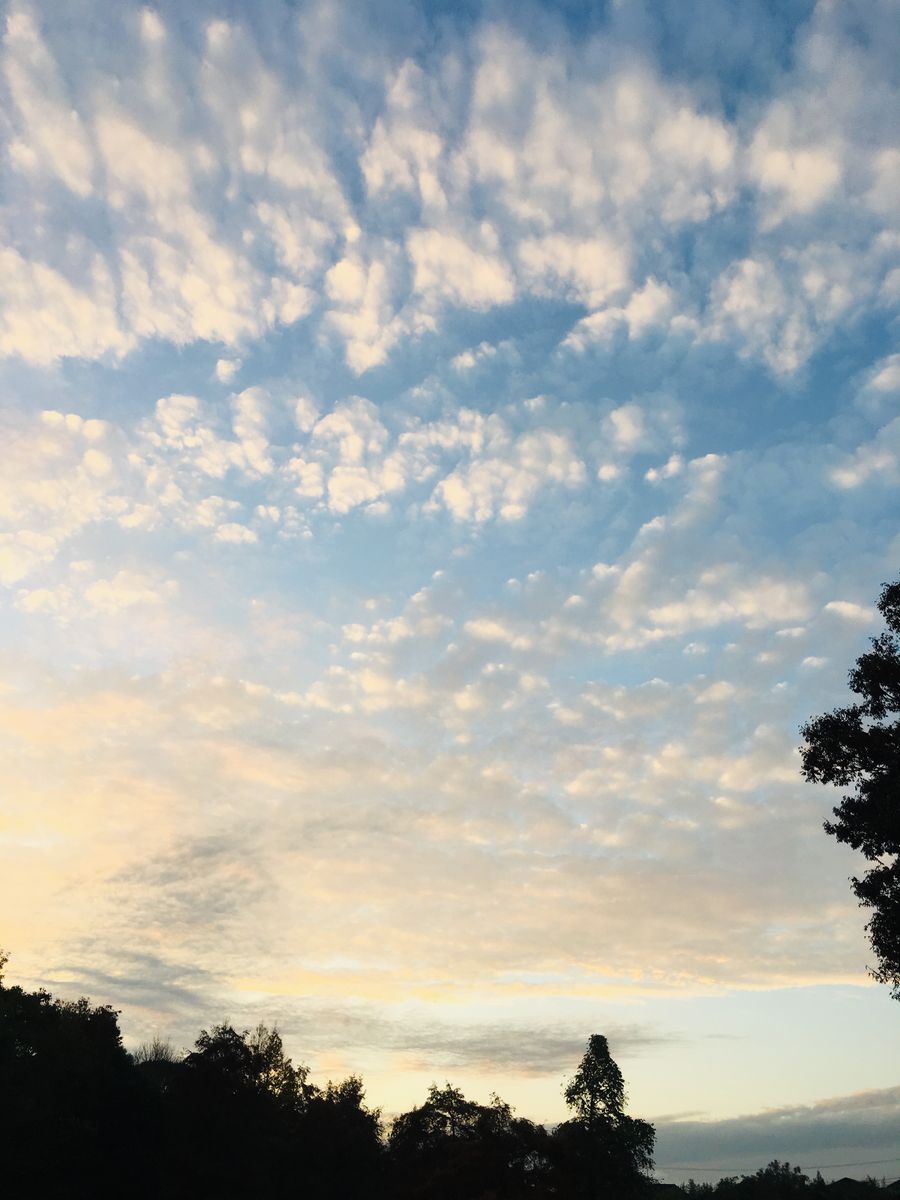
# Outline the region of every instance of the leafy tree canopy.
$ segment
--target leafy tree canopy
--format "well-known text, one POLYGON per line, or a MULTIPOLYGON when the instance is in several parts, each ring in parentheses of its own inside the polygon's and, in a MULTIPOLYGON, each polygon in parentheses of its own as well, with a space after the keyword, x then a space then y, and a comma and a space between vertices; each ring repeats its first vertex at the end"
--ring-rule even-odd
POLYGON ((601 1035, 592 1035, 589 1039, 587 1049, 578 1069, 564 1091, 566 1103, 575 1110, 578 1119, 590 1126, 601 1118, 617 1123, 623 1115, 625 1097, 624 1078, 610 1054, 606 1037, 601 1035))
POLYGON ((568 1189, 572 1196, 593 1197, 610 1193, 620 1197, 636 1195, 645 1189, 646 1173, 652 1169, 655 1131, 650 1123, 627 1116, 624 1111, 625 1093, 623 1076, 609 1051, 607 1040, 603 1035, 592 1035, 579 1068, 564 1090, 566 1102, 576 1112, 573 1119, 557 1127, 555 1138, 562 1154, 568 1189))
POLYGON ((859 657, 849 676, 849 686, 859 701, 812 719, 802 727, 802 772, 807 781, 854 789, 843 796, 824 830, 862 853, 873 866, 860 878, 852 878, 852 887, 862 906, 873 910, 867 928, 879 965, 872 972, 873 977, 892 986, 894 998, 900 999, 900 779, 900 580, 885 585, 877 604, 888 630, 871 641, 871 649, 859 657))

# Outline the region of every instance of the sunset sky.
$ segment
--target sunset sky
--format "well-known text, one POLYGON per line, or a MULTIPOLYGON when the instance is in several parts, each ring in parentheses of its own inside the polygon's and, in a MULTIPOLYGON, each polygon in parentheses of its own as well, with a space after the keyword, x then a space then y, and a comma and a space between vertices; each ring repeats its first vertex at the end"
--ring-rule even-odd
POLYGON ((320 1080, 361 1072, 371 1101, 397 1113, 447 1078, 481 1102, 494 1090, 534 1120, 563 1118, 562 1086, 592 1032, 605 1033, 628 1084, 632 1113, 658 1123, 657 1163, 756 1168, 775 1156, 802 1164, 881 1163, 831 1173, 899 1176, 900 1006, 865 974, 872 957, 848 879, 864 863, 821 831, 838 794, 799 778, 799 725, 846 698, 846 671, 881 626, 873 601, 900 569, 900 145, 900 7, 897 0, 559 3, 102 2, 1 5, 0 372, 1 385, 0 936, 11 982, 115 1004, 129 1046, 158 1033, 183 1048, 214 1021, 278 1023, 289 1052, 320 1080))

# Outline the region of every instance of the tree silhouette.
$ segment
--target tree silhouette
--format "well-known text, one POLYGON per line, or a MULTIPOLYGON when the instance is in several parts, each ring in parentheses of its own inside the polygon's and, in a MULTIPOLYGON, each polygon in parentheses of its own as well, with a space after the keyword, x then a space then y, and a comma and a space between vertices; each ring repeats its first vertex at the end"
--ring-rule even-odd
POLYGON ((424 1104, 397 1118, 392 1126, 389 1143, 393 1193, 405 1200, 470 1200, 549 1196, 548 1177, 551 1168, 550 1139, 545 1130, 529 1121, 514 1117, 512 1108, 495 1095, 487 1106, 466 1099, 462 1092, 448 1083, 442 1088, 432 1085, 424 1104))
POLYGON ((295 1067, 284 1054, 280 1035, 262 1026, 241 1032, 226 1024, 203 1030, 167 1089, 167 1174, 171 1197, 239 1198, 254 1195, 285 1197, 296 1192, 293 1163, 300 1132, 300 1122, 313 1090, 306 1083, 307 1067, 295 1067))
POLYGON ((40 1196, 42 1200, 234 1200, 296 1200, 526 1200, 616 1200, 677 1194, 730 1200, 854 1200, 880 1191, 873 1180, 810 1181, 798 1168, 775 1160, 751 1175, 676 1188, 649 1180, 655 1133, 652 1125, 625 1114, 625 1083, 602 1035, 592 1035, 580 1065, 563 1090, 574 1116, 551 1131, 516 1115, 496 1094, 487 1105, 474 1102, 452 1085, 430 1087, 425 1103, 396 1118, 385 1142, 379 1110, 367 1107, 361 1079, 355 1075, 321 1089, 308 1082, 308 1070, 286 1058, 279 1033, 262 1025, 240 1032, 225 1023, 201 1032, 192 1051, 181 1056, 159 1037, 128 1054, 122 1046, 116 1011, 83 998, 71 1001, 4 985, 2 974, 7 956, 0 950, 0 1165, 3 1196, 40 1196))
POLYGON ((625 1091, 622 1074, 610 1054, 606 1037, 592 1034, 578 1070, 564 1089, 566 1103, 575 1110, 575 1118, 557 1127, 554 1138, 561 1153, 561 1166, 570 1194, 592 1199, 605 1195, 624 1197, 640 1193, 646 1182, 646 1174, 651 1168, 656 1132, 651 1124, 628 1116, 624 1113, 625 1091))
POLYGON ((589 1038, 587 1050, 576 1073, 564 1090, 564 1096, 568 1106, 575 1109, 578 1119, 587 1126, 593 1126, 599 1118, 614 1122, 622 1118, 625 1099, 624 1080, 620 1070, 610 1055, 607 1040, 604 1035, 593 1035, 589 1038))
POLYGON ((380 1110, 367 1107, 362 1080, 356 1075, 337 1083, 329 1081, 326 1090, 310 1094, 300 1132, 304 1164, 304 1178, 308 1194, 327 1200, 342 1200, 352 1196, 379 1197, 382 1193, 385 1152, 381 1137, 380 1110))
POLYGON ((807 781, 854 788, 833 811, 836 820, 825 823, 825 831, 862 853, 873 866, 860 878, 852 878, 852 887, 862 906, 873 910, 866 928, 879 965, 870 972, 878 981, 891 985, 894 998, 900 998, 900 755, 900 581, 885 585, 877 603, 889 629, 871 641, 871 650, 860 656, 849 675, 849 687, 861 700, 812 719, 802 727, 802 772, 807 781))
POLYGON ((4 1146, 2 1161, 4 1194, 12 1196, 38 1195, 49 1200, 56 1198, 103 1197, 115 1195, 147 1196, 149 1187, 145 1158, 147 1147, 139 1132, 145 1125, 140 1090, 121 1040, 116 1012, 107 1006, 92 1006, 88 999, 58 1000, 45 990, 30 992, 0 983, 0 1126, 4 1146))
POLYGON ((797 1165, 793 1167, 787 1162, 781 1162, 775 1159, 742 1181, 742 1190, 749 1197, 763 1200, 767 1197, 778 1197, 787 1200, 804 1192, 809 1182, 808 1178, 797 1165))

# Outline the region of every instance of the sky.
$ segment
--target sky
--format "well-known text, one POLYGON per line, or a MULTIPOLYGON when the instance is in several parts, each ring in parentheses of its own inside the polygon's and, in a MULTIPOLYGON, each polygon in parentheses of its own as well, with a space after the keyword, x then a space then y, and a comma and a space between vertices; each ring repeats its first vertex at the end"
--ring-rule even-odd
POLYGON ((627 1082, 631 1113, 657 1123, 660 1178, 754 1169, 776 1156, 835 1175, 898 1175, 900 1007, 866 975, 872 956, 848 879, 865 864, 821 831, 838 794, 799 777, 799 725, 847 698, 846 671, 882 626, 873 602, 900 565, 900 222, 900 11, 896 0, 558 3, 102 3, 0 5, 0 412, 5 462, 0 477, 0 910, 9 981, 115 1004, 129 1046, 160 1033, 181 1049, 214 1021, 278 1023, 288 1051, 321 1081, 361 1072, 370 1101, 396 1114, 448 1079, 482 1102, 495 1090, 533 1120, 563 1119, 562 1086, 592 1033, 605 1033, 627 1082))

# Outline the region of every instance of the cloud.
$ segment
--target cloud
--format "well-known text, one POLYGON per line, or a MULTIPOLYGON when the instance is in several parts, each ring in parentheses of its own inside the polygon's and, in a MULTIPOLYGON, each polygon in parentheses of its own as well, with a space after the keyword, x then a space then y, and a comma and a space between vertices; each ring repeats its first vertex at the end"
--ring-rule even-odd
POLYGON ((497 453, 476 457, 464 468, 457 468, 436 485, 429 508, 444 506, 456 520, 482 522, 496 516, 502 520, 513 521, 523 518, 530 504, 543 486, 557 484, 576 489, 584 482, 586 475, 584 466, 567 437, 550 431, 538 430, 511 441, 497 453))
POLYGON ((841 173, 840 162, 833 150, 823 146, 817 146, 802 148, 781 144, 771 127, 774 121, 771 116, 768 123, 770 128, 762 127, 757 132, 749 154, 750 170, 764 193, 772 193, 776 199, 773 214, 767 219, 770 226, 792 214, 811 212, 828 197, 838 183, 841 173))
POLYGON ((897 1087, 872 1090, 819 1101, 812 1104, 781 1107, 722 1121, 696 1121, 680 1119, 657 1120, 657 1151, 658 1173, 679 1182, 686 1180, 689 1172, 666 1172, 669 1164, 696 1163, 702 1173, 708 1163, 722 1164, 726 1169, 700 1176, 706 1180, 721 1175, 751 1173, 774 1158, 800 1165, 811 1175, 821 1166, 826 1179, 862 1175, 866 1162, 874 1162, 868 1174, 877 1177, 894 1172, 896 1146, 895 1133, 900 1107, 900 1091, 897 1087))
POLYGON ((629 282, 629 262, 627 252, 613 241, 597 237, 579 240, 560 234, 554 234, 539 238, 527 238, 519 246, 519 258, 524 276, 533 290, 539 294, 552 294, 561 286, 592 308, 601 304, 611 295, 621 292, 629 282))
POLYGON ((376 195, 383 192, 406 191, 416 193, 421 204, 443 207, 445 200, 436 172, 443 148, 439 134, 428 127, 423 118, 429 107, 427 79, 419 66, 407 59, 400 67, 387 89, 385 113, 376 120, 369 143, 360 162, 369 195, 376 195))
POLYGON ((458 371, 470 370, 480 362, 493 357, 497 352, 497 348, 483 341, 479 346, 461 352, 452 358, 451 365, 458 371))
POLYGON ((19 10, 8 15, 4 43, 4 73, 13 107, 17 138, 9 145, 9 155, 14 168, 30 176, 55 177, 78 196, 87 196, 93 189, 94 157, 89 139, 78 113, 68 103, 64 83, 58 68, 42 39, 36 21, 27 11, 19 10))
MULTIPOLYGON (((833 482, 842 489, 854 489, 873 481, 889 486, 900 480, 900 418, 896 418, 880 430, 872 441, 862 445, 839 466, 832 469, 831 476, 833 482)), ((889 368, 884 368, 869 386, 882 391, 880 381, 890 382, 889 368)))
POLYGON ((358 374, 383 363, 394 345, 405 334, 433 327, 433 321, 426 317, 408 319, 401 313, 405 268, 400 249, 396 244, 388 241, 373 247, 366 258, 356 249, 333 266, 326 275, 325 290, 333 305, 325 318, 325 325, 345 340, 348 365, 358 374))
POLYGON ((17 202, 27 208, 54 174, 80 202, 89 198, 103 209, 107 238, 90 242, 78 203, 50 192, 41 198, 53 228, 53 239, 22 226, 16 244, 5 251, 5 274, 12 283, 0 332, 0 350, 36 362, 127 353, 141 339, 161 337, 180 344, 204 338, 232 345, 281 323, 295 323, 314 303, 307 282, 318 277, 345 220, 346 206, 320 151, 286 110, 296 107, 244 40, 242 71, 232 70, 233 40, 222 22, 201 62, 180 56, 157 17, 158 36, 148 37, 146 20, 139 25, 142 36, 117 46, 123 71, 136 86, 114 89, 98 64, 66 78, 75 95, 67 96, 61 67, 34 19, 20 12, 9 17, 2 64, 12 93, 17 133, 11 161, 18 175, 17 202), (259 122, 238 132, 234 115, 251 88, 259 122), (211 186, 217 158, 245 188, 211 186), (269 245, 280 262, 278 271, 265 269, 269 245), (279 188, 291 187, 292 203, 280 203, 279 188), (222 105, 225 79, 230 93, 229 108, 222 105))
POLYGON ((55 559, 60 548, 92 522, 114 520, 125 506, 121 494, 122 481, 114 430, 106 422, 93 418, 86 420, 77 414, 47 410, 17 426, 7 451, 3 482, 0 488, 0 521, 5 529, 0 536, 0 582, 14 585, 55 559))
POLYGON ((848 621, 869 624, 874 620, 875 614, 872 608, 849 601, 843 600, 832 600, 825 605, 824 611, 834 614, 848 621))
MULTIPOLYGON (((38 981, 43 964, 115 1002, 118 978, 147 1030, 169 1010, 194 1034, 197 1013, 278 1014, 324 1056, 334 1038, 385 1043, 390 1073, 424 1072, 430 1040, 443 1038, 447 1070, 552 1073, 572 1062, 600 1000, 653 1001, 803 985, 812 1010, 835 983, 865 980, 865 922, 846 886, 851 853, 818 833, 830 800, 801 782, 796 749, 800 721, 846 700, 845 671, 873 626, 872 597, 896 568, 897 363, 888 348, 898 284, 896 92, 890 6, 817 6, 803 20, 753 4, 727 20, 613 6, 578 25, 539 5, 525 22, 496 16, 378 20, 349 6, 265 6, 225 18, 201 4, 185 14, 88 4, 65 28, 42 4, 10 11, 2 52, 8 151, 2 230, 3 473, 0 477, 0 578, 8 645, 0 681, 0 739, 5 783, 0 902, 14 916, 6 937, 38 981), (104 45, 84 37, 102 8, 104 45)), ((665 1037, 650 1018, 635 1029, 610 1022, 627 1051, 665 1037)))
POLYGON ((748 586, 729 587, 726 581, 729 571, 713 568, 700 577, 700 587, 690 589, 684 599, 651 609, 648 616, 658 629, 682 632, 693 629, 713 626, 725 621, 740 620, 750 628, 763 624, 782 624, 805 617, 811 609, 802 584, 792 584, 773 579, 762 579, 748 586))
POLYGON ((260 388, 249 388, 237 395, 233 401, 233 429, 237 440, 241 446, 248 469, 261 475, 269 474, 274 467, 269 452, 267 433, 267 398, 260 388))
MULTIPOLYGON (((639 290, 635 291, 625 305, 602 308, 577 322, 564 340, 563 345, 582 350, 592 342, 612 338, 618 329, 624 328, 630 337, 636 338, 653 329, 669 330, 673 325, 675 298, 672 289, 650 277, 639 290)), ((680 328, 689 332, 695 323, 683 318, 680 323, 680 328)))
POLYGON ((240 359, 221 358, 217 360, 215 367, 215 376, 219 382, 226 384, 231 382, 240 370, 242 365, 240 359))
MULTIPOLYGON (((51 178, 60 181, 70 198, 47 196, 55 235, 46 237, 20 223, 5 265, 12 288, 0 348, 40 363, 62 356, 123 355, 142 339, 162 337, 178 344, 206 338, 233 347, 314 314, 323 297, 322 328, 344 341, 350 367, 359 374, 383 363, 400 340, 435 331, 446 307, 491 308, 529 294, 586 308, 566 342, 579 349, 624 327, 633 339, 651 330, 728 340, 782 374, 798 370, 837 322, 874 304, 892 266, 891 241, 877 235, 889 217, 891 92, 861 88, 867 64, 840 24, 823 10, 796 33, 797 64, 767 108, 726 117, 631 48, 592 34, 580 45, 557 41, 538 50, 519 30, 487 21, 471 30, 467 56, 448 43, 429 70, 407 54, 385 59, 373 40, 368 75, 377 77, 381 100, 370 112, 360 96, 326 87, 343 124, 326 130, 358 164, 366 195, 355 203, 348 174, 337 172, 322 122, 302 119, 316 105, 306 80, 263 56, 251 30, 238 21, 211 20, 194 55, 184 55, 159 16, 122 25, 119 73, 134 82, 115 97, 99 60, 74 79, 63 48, 43 36, 38 20, 20 10, 8 22, 3 61, 12 100, 15 201, 23 215, 51 178), (711 236, 719 270, 700 270, 692 288, 675 262, 659 255, 653 268, 640 247, 679 228, 694 230, 736 206, 743 186, 759 213, 759 232, 741 257, 730 259, 711 236), (77 207, 89 198, 104 209, 109 239, 89 241, 77 207), (454 93, 472 95, 467 111, 459 111, 442 79, 455 74, 454 93), (785 248, 783 227, 805 221, 803 236, 785 248), (843 230, 856 228, 853 254, 844 249, 843 230), (836 86, 822 63, 840 64, 836 86)), ((301 62, 327 34, 310 18, 286 22, 284 37, 301 62)))
POLYGON ((97 580, 85 589, 85 598, 92 608, 102 613, 107 613, 141 604, 157 604, 177 593, 178 585, 173 579, 160 583, 138 573, 120 570, 113 578, 106 580, 97 580))
MULTIPOLYGON (((102 996, 116 997, 116 1003, 127 1005, 130 1018, 138 1029, 152 1030, 151 1036, 159 1035, 158 1016, 163 1012, 185 1024, 191 1022, 198 1027, 208 1019, 207 1000, 216 983, 215 976, 189 964, 174 965, 163 955, 150 952, 128 952, 119 956, 114 964, 107 962, 103 946, 86 937, 79 947, 79 960, 50 964, 45 975, 48 987, 57 995, 68 997, 76 993, 97 997, 102 996), (85 960, 94 957, 99 952, 101 960, 109 967, 85 966, 85 960)), ((183 1048, 175 1045, 176 1052, 183 1048)))
MULTIPOLYGON (((164 605, 177 596, 179 589, 177 581, 141 571, 123 569, 110 578, 75 579, 70 583, 51 588, 20 589, 15 602, 16 608, 27 613, 41 613, 59 617, 67 621, 86 614, 109 616, 135 607, 158 606, 164 605)), ((91 564, 84 564, 87 570, 91 564)))
MULTIPOLYGON (((39 868, 26 846, 7 887, 22 887, 21 870, 64 880, 80 894, 71 920, 102 927, 110 953, 139 927, 158 931, 174 964, 184 959, 227 978, 231 971, 263 977, 273 970, 267 913, 318 910, 316 926, 294 925, 298 959, 312 964, 338 945, 352 946, 361 975, 345 979, 349 996, 371 986, 398 997, 446 978, 461 995, 488 980, 499 993, 533 970, 548 971, 550 992, 605 986, 610 979, 640 981, 652 961, 653 979, 677 987, 833 981, 861 971, 852 904, 837 912, 821 860, 829 846, 812 853, 801 833, 805 810, 791 740, 782 733, 774 700, 767 703, 768 728, 733 686, 603 690, 537 686, 494 660, 495 629, 475 625, 468 632, 488 659, 437 660, 433 668, 403 671, 400 664, 447 637, 438 597, 413 604, 425 617, 402 636, 388 624, 348 638, 348 659, 319 667, 283 642, 284 684, 243 680, 222 669, 170 671, 134 681, 83 671, 77 686, 48 681, 34 698, 4 693, 3 725, 21 748, 7 785, 14 828, 28 805, 55 848, 39 868), (585 713, 592 745, 582 746, 545 715, 554 702, 585 713), (34 790, 50 731, 55 744, 53 773, 34 790), (778 871, 779 856, 793 862, 799 837, 807 849, 790 871, 778 871), (457 936, 474 921, 483 931, 476 941, 457 936), (347 899, 364 888, 368 916, 347 899), (366 948, 367 931, 378 925, 377 954, 366 948), (760 863, 776 882, 758 887, 760 863), (447 731, 468 735, 454 746, 445 742, 447 731), (774 943, 768 931, 776 916, 782 936, 774 943), (374 657, 356 661, 359 646, 374 657)), ((97 592, 105 614, 115 598, 135 607, 146 599, 129 580, 97 592)), ((18 942, 51 901, 52 891, 8 935, 18 942)), ((229 654, 228 642, 211 633, 207 653, 229 654)))
MULTIPOLYGON (((406 471, 402 454, 387 452, 389 434, 374 405, 360 397, 354 397, 319 420, 311 434, 312 445, 324 447, 330 469, 326 484, 328 506, 335 513, 344 513, 365 504, 370 505, 386 495, 403 489, 406 483, 406 471)), ((304 464, 300 467, 301 484, 310 477, 304 464)))
MULTIPOLYGON (((586 1040, 578 1028, 461 1024, 429 1019, 413 1022, 398 1015, 394 1020, 369 1006, 321 1007, 307 1003, 287 1016, 287 1025, 282 1026, 313 1056, 330 1051, 337 1044, 351 1054, 355 1047, 393 1052, 402 1055, 408 1067, 428 1072, 469 1070, 560 1077, 578 1063, 586 1040)), ((637 1025, 608 1025, 605 1032, 616 1054, 640 1054, 672 1044, 678 1039, 654 1028, 637 1025)))
MULTIPOLYGON (((408 246, 414 274, 414 287, 421 295, 476 309, 512 302, 515 294, 512 277, 502 261, 493 254, 475 249, 463 238, 453 233, 434 230, 417 231, 410 236, 408 246)), ((489 246, 494 239, 493 230, 482 228, 482 239, 489 246)))
POLYGON ((713 290, 713 302, 720 317, 714 329, 721 336, 739 335, 744 354, 761 353, 776 372, 790 372, 796 370, 811 354, 814 344, 814 334, 802 302, 791 305, 780 271, 768 259, 746 259, 727 269, 713 290))
POLYGON ((216 528, 214 536, 217 541, 230 544, 252 544, 257 542, 258 538, 254 530, 235 522, 225 522, 216 528))
POLYGON ((531 649, 532 643, 530 638, 516 634, 501 622, 487 618, 477 618, 466 623, 465 630, 470 636, 483 641, 495 641, 508 644, 511 648, 526 650, 531 649))
POLYGON ((5 304, 0 316, 0 355, 20 357, 35 364, 48 364, 63 356, 98 357, 109 352, 123 353, 134 344, 134 338, 120 327, 112 276, 102 257, 86 249, 85 277, 79 286, 49 264, 27 259, 12 247, 0 249, 0 271, 3 275, 5 304))

